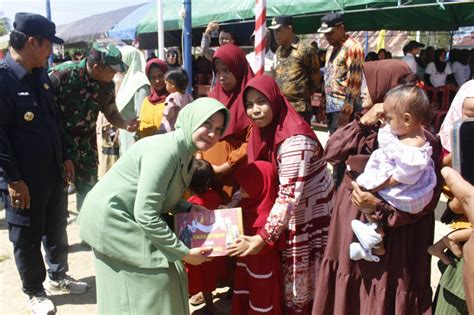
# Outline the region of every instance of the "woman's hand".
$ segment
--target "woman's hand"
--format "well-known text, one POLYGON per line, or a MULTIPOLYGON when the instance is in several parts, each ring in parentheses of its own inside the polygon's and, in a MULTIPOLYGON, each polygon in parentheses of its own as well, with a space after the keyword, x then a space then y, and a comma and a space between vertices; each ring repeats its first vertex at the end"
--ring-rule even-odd
POLYGON ((351 200, 354 205, 362 212, 367 214, 371 214, 375 212, 377 203, 381 201, 371 193, 366 191, 362 191, 357 183, 353 181, 352 183, 353 190, 351 200))
POLYGON ((227 247, 227 254, 232 257, 235 256, 240 256, 247 251, 250 245, 249 246, 249 242, 245 241, 242 237, 239 237, 239 238, 235 240, 235 242, 231 245, 227 247))
POLYGON ((444 178, 446 183, 455 197, 449 204, 449 207, 456 213, 466 213, 471 223, 474 223, 474 187, 468 182, 457 172, 451 168, 445 166, 441 171, 441 173, 444 178))
POLYGON ((452 165, 452 154, 450 153, 448 154, 447 155, 443 157, 441 163, 443 167, 446 166, 451 167, 452 165))
POLYGON ((368 126, 372 126, 376 124, 383 116, 384 112, 383 111, 383 103, 378 103, 374 105, 373 105, 371 109, 360 118, 360 122, 363 124, 368 126))
POLYGON ((262 238, 258 235, 250 236, 243 235, 236 240, 235 243, 230 246, 227 251, 230 256, 236 256, 243 257, 251 255, 255 255, 259 254, 264 247, 265 243, 262 238))
POLYGON ((190 249, 189 253, 182 258, 182 260, 188 264, 195 265, 199 265, 203 263, 204 262, 210 261, 213 259, 205 256, 205 255, 209 255, 212 251, 212 247, 202 247, 200 248, 196 248, 190 249))
POLYGON ((452 237, 452 233, 443 237, 442 242, 443 240, 443 243, 456 257, 461 258, 462 258, 462 245, 460 241, 455 237, 452 237))

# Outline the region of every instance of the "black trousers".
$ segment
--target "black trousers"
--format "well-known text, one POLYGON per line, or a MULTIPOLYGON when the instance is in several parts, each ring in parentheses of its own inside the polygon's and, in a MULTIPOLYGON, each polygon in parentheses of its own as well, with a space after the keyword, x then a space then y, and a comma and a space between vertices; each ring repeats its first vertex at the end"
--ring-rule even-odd
POLYGON ((52 281, 64 275, 68 269, 67 259, 68 253, 68 243, 66 230, 68 213, 67 208, 67 197, 62 182, 55 182, 28 186, 31 198, 30 209, 12 209, 9 196, 6 200, 6 217, 9 228, 9 237, 14 246, 14 257, 21 280, 24 292, 31 296, 45 291, 42 284, 46 276, 46 271, 41 251, 42 243, 46 254, 46 262, 48 266, 48 274, 52 281))

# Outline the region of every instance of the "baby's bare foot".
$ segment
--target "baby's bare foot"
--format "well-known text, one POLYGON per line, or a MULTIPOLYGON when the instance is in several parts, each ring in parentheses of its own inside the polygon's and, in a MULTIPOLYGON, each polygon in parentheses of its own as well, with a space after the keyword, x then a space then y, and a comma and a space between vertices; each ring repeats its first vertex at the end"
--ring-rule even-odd
POLYGON ((380 256, 385 254, 385 249, 383 241, 373 247, 372 252, 374 254, 378 256, 380 256))

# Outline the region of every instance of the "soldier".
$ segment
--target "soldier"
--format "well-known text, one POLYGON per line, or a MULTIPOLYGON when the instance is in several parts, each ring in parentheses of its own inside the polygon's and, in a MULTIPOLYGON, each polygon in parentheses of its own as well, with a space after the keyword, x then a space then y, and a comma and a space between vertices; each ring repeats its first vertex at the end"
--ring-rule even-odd
POLYGON ((75 169, 75 177, 77 209, 80 209, 85 196, 97 181, 97 165, 96 122, 99 111, 103 112, 107 120, 116 127, 133 132, 137 130, 138 124, 136 119, 125 121, 117 109, 115 102, 115 87, 112 79, 117 72, 125 72, 129 67, 122 62, 120 50, 114 45, 95 42, 88 57, 77 63, 69 62, 54 67, 49 75, 54 87, 54 91, 65 123, 65 139, 67 151, 74 163, 75 169))
POLYGON ((9 238, 13 244, 15 260, 22 282, 23 292, 29 296, 29 307, 35 314, 49 314, 55 312, 55 306, 46 296, 43 285, 46 275, 41 249, 41 242, 44 246, 48 268, 48 279, 47 284, 50 290, 58 290, 74 293, 82 293, 86 291, 87 283, 79 282, 66 275, 68 248, 66 230, 68 213, 66 208, 65 181, 73 179, 73 166, 64 151, 61 138, 58 109, 52 92, 51 83, 44 68, 51 51, 52 43, 63 43, 63 40, 55 36, 55 25, 43 16, 29 13, 17 13, 10 36, 10 49, 4 63, 0 63, 0 167, 4 170, 10 198, 5 198, 6 218, 9 230, 9 238), (63 169, 66 169, 66 178, 63 177, 63 169))

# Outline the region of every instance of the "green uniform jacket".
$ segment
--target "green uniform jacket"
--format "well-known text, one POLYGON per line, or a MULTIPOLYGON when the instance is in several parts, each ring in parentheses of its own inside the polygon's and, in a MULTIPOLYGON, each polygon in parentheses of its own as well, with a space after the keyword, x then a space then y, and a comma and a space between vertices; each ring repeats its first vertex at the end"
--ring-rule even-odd
POLYGON ((173 210, 184 211, 190 208, 191 204, 181 199, 183 193, 190 183, 192 159, 196 149, 190 141, 186 141, 183 128, 170 133, 144 138, 131 147, 97 185, 90 191, 85 200, 80 213, 80 238, 101 253, 129 265, 141 268, 168 268, 168 261, 179 260, 190 251, 176 236, 159 215, 173 210))

